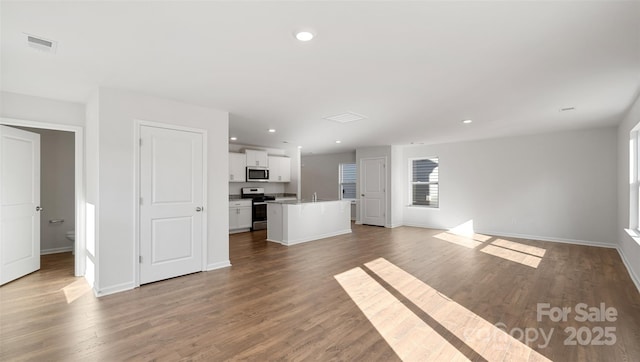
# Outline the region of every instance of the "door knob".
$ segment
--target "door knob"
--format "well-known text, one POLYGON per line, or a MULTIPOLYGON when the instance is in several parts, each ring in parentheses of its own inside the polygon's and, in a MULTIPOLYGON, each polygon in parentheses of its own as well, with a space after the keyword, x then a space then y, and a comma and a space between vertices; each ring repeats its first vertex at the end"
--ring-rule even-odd
POLYGON ((366 196, 364 195, 366 194, 361 194, 362 197, 366 196))
POLYGON ((199 212, 200 212, 204 209, 201 207, 196 207, 196 211, 199 212))
POLYGON ((43 211, 43 208, 39 206, 36 206, 36 211, 43 211))

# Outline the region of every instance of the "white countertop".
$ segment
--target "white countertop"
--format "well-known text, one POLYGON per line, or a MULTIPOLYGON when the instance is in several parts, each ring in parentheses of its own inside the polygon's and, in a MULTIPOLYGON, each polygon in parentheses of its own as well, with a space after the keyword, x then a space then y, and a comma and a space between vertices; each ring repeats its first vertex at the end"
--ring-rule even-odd
POLYGON ((315 203, 338 202, 350 202, 350 200, 328 200, 320 199, 316 201, 301 199, 303 200, 282 200, 268 201, 268 203, 282 204, 287 205, 312 204, 315 203))

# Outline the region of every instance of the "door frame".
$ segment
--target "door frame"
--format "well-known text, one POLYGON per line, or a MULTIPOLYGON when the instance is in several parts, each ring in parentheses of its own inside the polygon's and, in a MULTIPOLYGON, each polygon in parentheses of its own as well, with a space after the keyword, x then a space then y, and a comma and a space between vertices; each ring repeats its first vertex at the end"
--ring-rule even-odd
POLYGON ((384 199, 385 203, 384 214, 384 227, 390 227, 389 208, 390 207, 388 194, 389 182, 388 172, 387 168, 388 164, 387 156, 376 156, 374 157, 363 157, 359 159, 358 170, 358 175, 359 177, 357 185, 357 194, 358 198, 357 199, 359 204, 358 211, 358 219, 357 224, 363 224, 363 217, 364 203, 361 199, 362 192, 361 188, 362 184, 362 180, 364 180, 364 169, 363 165, 365 160, 372 160, 381 159, 383 160, 384 176, 385 183, 384 188, 384 199))
POLYGON ((139 261, 141 237, 140 236, 140 205, 139 201, 141 196, 140 179, 141 166, 140 157, 140 145, 141 127, 146 126, 181 131, 192 132, 197 133, 202 135, 203 145, 203 171, 202 175, 203 179, 203 202, 202 243, 202 250, 201 271, 206 271, 207 263, 208 238, 207 237, 208 214, 207 193, 208 186, 207 182, 208 178, 208 160, 207 155, 208 151, 207 130, 180 126, 179 125, 136 119, 134 121, 134 135, 133 139, 134 149, 134 187, 135 193, 133 201, 135 222, 134 225, 134 240, 133 269, 135 271, 134 282, 134 287, 140 287, 140 265, 139 261))
POLYGON ((15 126, 44 129, 70 132, 74 133, 74 172, 75 194, 75 237, 74 248, 75 252, 74 263, 74 276, 85 276, 86 268, 86 219, 85 208, 86 202, 85 195, 84 172, 84 127, 27 120, 0 117, 0 124, 8 126, 15 126))

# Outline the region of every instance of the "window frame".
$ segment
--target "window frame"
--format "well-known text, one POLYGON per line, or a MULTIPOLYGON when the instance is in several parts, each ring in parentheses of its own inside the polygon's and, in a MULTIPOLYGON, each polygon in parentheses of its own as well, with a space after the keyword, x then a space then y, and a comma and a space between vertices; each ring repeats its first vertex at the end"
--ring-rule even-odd
POLYGON ((357 164, 354 162, 344 162, 339 164, 339 173, 338 186, 339 190, 338 191, 340 200, 346 200, 355 201, 357 198, 357 191, 354 192, 354 198, 344 198, 343 196, 344 184, 354 184, 354 190, 357 188, 357 164), (355 180, 352 182, 343 182, 343 169, 344 165, 353 165, 355 173, 355 180))
POLYGON ((440 156, 430 156, 428 157, 414 157, 408 159, 408 207, 423 208, 435 210, 440 210, 440 194, 441 196, 440 187, 440 156), (413 162, 418 160, 428 160, 432 161, 437 160, 438 168, 438 181, 421 182, 419 181, 413 182, 413 162), (428 205, 414 204, 413 193, 413 186, 417 184, 418 185, 430 185, 435 184, 438 188, 437 197, 438 199, 437 206, 432 205, 428 205))
POLYGON ((629 223, 628 228, 635 233, 636 238, 640 236, 640 122, 630 131, 629 152, 629 223))

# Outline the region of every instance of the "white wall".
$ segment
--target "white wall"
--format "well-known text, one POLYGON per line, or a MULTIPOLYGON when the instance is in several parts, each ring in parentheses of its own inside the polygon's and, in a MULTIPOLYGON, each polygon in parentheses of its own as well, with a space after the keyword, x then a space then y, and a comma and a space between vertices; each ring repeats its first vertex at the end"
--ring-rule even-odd
POLYGON ((72 250, 72 242, 66 239, 66 232, 75 230, 75 179, 74 133, 62 131, 24 127, 15 127, 31 132, 40 134, 41 154, 41 200, 40 204, 43 208, 40 219, 40 234, 41 254, 47 254, 72 250), (53 219, 63 219, 64 223, 49 223, 53 219))
POLYGON ((630 132, 640 121, 640 96, 635 102, 626 115, 618 128, 618 199, 618 221, 616 230, 618 241, 618 246, 624 261, 639 290, 640 288, 640 243, 629 236, 625 230, 630 227, 630 192, 629 181, 630 163, 629 148, 630 132))
POLYGON ((85 260, 86 266, 85 277, 94 288, 94 292, 98 290, 96 283, 99 278, 100 271, 97 267, 98 258, 97 255, 97 245, 99 241, 100 227, 98 222, 99 218, 99 119, 99 90, 95 89, 91 94, 87 103, 86 110, 85 141, 85 191, 86 205, 85 209, 86 217, 86 255, 85 260))
POLYGON ((135 267, 137 259, 135 252, 135 225, 134 148, 137 143, 134 138, 135 120, 172 124, 187 127, 203 129, 208 132, 208 160, 207 209, 208 251, 206 268, 210 269, 229 265, 228 238, 228 183, 226 177, 220 177, 219 170, 228 170, 228 113, 220 111, 115 89, 100 88, 97 94, 97 103, 90 106, 99 113, 97 119, 88 116, 87 144, 98 144, 98 152, 87 152, 87 163, 98 162, 99 168, 90 171, 98 175, 87 175, 88 182, 96 184, 88 186, 88 192, 93 188, 98 189, 97 206, 97 220, 98 226, 96 241, 97 270, 95 288, 98 294, 102 295, 133 288, 135 284, 135 267), (90 132, 95 126, 98 132, 90 132))
POLYGON ((355 152, 349 152, 332 154, 310 155, 304 155, 301 159, 301 191, 302 199, 310 200, 315 191, 319 199, 335 200, 340 198, 339 177, 339 165, 342 163, 356 163, 356 157, 355 152))
MULTIPOLYGON (((302 156, 300 166, 301 191, 300 194, 302 199, 311 200, 314 192, 316 192, 319 199, 332 200, 336 200, 340 198, 339 178, 339 165, 342 163, 356 163, 356 151, 348 152, 332 154, 310 155, 302 156)), ((356 203, 351 204, 351 220, 356 220, 356 203)))
POLYGON ((404 153, 404 146, 392 146, 391 148, 390 183, 389 190, 391 190, 390 208, 391 216, 391 227, 395 227, 403 225, 404 206, 403 197, 405 190, 406 181, 405 172, 403 167, 404 163, 403 157, 404 153))
POLYGON ((85 120, 85 105, 78 103, 66 102, 31 96, 5 92, 0 92, 0 113, 2 117, 41 122, 77 126, 84 126, 85 120))
POLYGON ((617 233, 616 180, 616 129, 606 128, 459 143, 423 146, 409 146, 404 149, 403 164, 404 184, 403 203, 408 206, 409 172, 409 159, 421 157, 439 157, 440 167, 440 209, 404 206, 403 224, 442 229, 449 229, 472 220, 476 231, 506 235, 531 237, 537 239, 579 242, 614 246, 617 233))

